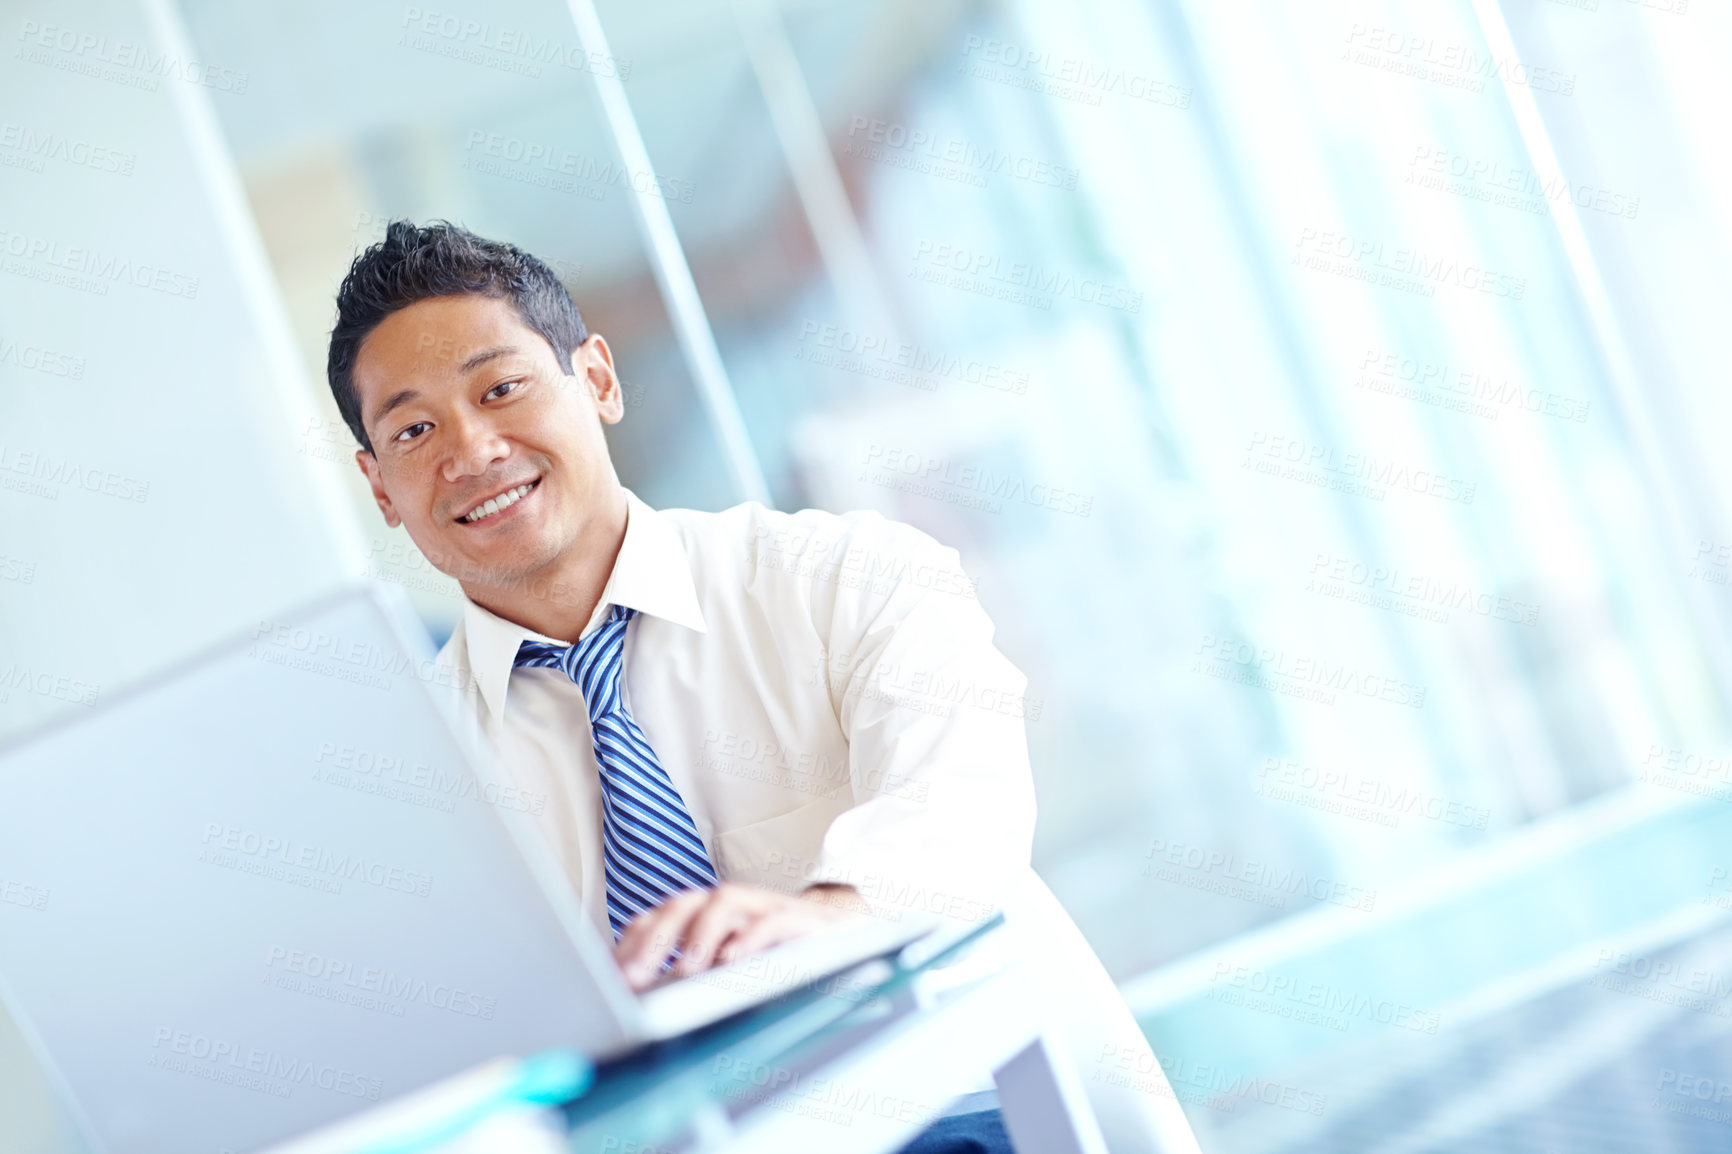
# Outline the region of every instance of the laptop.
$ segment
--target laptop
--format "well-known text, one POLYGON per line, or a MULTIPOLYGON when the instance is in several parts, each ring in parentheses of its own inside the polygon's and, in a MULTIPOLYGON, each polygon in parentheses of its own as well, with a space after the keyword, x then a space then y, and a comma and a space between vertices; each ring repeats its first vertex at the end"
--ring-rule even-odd
POLYGON ((778 996, 894 954, 933 930, 937 918, 861 919, 636 996, 533 828, 528 803, 454 727, 437 695, 469 692, 434 663, 426 635, 399 594, 370 583, 272 621, 85 714, 0 750, 0 994, 97 1154, 212 1154, 254 1151, 350 1116, 499 1056, 567 1047, 603 1059, 710 1024, 778 996))

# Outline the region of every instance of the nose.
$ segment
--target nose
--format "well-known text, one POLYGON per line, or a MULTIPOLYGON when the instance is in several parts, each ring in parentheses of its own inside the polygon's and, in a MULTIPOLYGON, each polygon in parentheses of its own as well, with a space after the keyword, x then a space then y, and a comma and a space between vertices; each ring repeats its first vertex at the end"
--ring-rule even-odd
POLYGON ((467 415, 456 415, 447 422, 448 447, 441 466, 446 482, 456 482, 466 477, 483 475, 495 464, 507 458, 510 452, 510 444, 493 429, 490 422, 467 415))

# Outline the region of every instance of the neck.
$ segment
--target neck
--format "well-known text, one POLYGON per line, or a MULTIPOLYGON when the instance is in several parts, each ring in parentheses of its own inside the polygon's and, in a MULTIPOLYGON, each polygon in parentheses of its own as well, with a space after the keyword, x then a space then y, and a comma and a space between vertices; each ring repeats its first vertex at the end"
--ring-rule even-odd
POLYGON ((470 600, 500 617, 554 639, 575 643, 595 610, 608 581, 625 536, 629 505, 623 488, 616 485, 597 512, 587 520, 577 539, 548 563, 503 585, 461 585, 470 600))

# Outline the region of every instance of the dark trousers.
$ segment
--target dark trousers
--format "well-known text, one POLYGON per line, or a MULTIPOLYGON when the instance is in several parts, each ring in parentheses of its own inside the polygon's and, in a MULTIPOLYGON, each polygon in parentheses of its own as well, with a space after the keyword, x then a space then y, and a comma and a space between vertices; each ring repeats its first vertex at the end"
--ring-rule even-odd
POLYGON ((966 1096, 951 1109, 963 1111, 950 1113, 937 1119, 910 1143, 901 1149, 897 1154, 1014 1154, 999 1110, 996 1106, 996 1092, 990 1090, 966 1096))
POLYGON ((898 1154, 1014 1154, 1004 1127, 1000 1111, 994 1109, 941 1117, 898 1154))

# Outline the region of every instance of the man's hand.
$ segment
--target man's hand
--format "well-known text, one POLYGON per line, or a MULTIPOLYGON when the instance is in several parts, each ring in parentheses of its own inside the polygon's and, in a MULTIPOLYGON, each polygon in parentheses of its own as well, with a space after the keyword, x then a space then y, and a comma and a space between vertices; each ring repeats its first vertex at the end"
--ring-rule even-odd
POLYGON ((615 948, 615 957, 630 986, 641 991, 657 982, 662 964, 677 946, 681 954, 672 971, 673 977, 686 977, 868 912, 870 907, 851 886, 823 884, 811 887, 797 897, 751 885, 724 882, 713 889, 690 890, 673 897, 629 922, 615 948))

